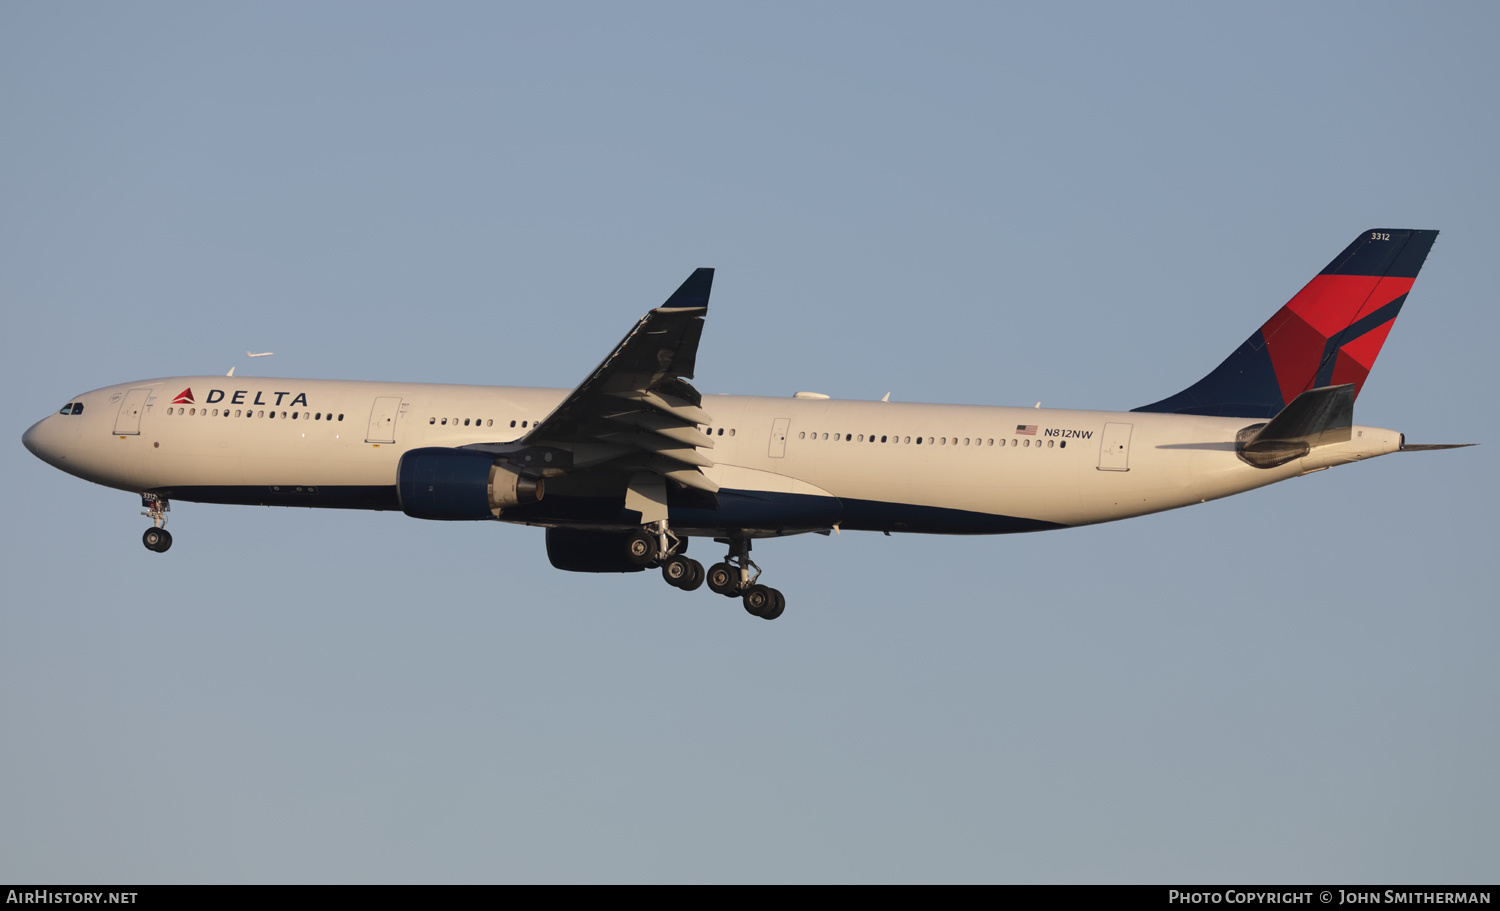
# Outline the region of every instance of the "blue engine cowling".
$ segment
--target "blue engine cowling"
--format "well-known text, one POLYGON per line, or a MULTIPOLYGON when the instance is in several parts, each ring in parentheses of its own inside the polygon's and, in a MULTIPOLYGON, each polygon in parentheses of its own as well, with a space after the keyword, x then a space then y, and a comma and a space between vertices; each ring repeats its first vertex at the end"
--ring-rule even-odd
POLYGON ((412 517, 439 520, 471 520, 495 518, 506 508, 540 500, 544 492, 543 480, 522 476, 495 460, 493 455, 481 451, 436 447, 411 450, 404 454, 398 467, 398 494, 403 511, 412 517))

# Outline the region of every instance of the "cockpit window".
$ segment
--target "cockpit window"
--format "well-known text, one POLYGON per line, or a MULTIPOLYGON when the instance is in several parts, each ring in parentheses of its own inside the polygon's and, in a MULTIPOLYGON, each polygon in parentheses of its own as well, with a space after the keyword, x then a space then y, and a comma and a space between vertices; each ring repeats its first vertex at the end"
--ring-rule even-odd
POLYGON ((67 415, 74 413, 73 409, 77 403, 68 403, 59 410, 58 414, 67 415))
POLYGON ((84 404, 80 403, 73 403, 71 407, 71 415, 79 415, 83 413, 84 404))

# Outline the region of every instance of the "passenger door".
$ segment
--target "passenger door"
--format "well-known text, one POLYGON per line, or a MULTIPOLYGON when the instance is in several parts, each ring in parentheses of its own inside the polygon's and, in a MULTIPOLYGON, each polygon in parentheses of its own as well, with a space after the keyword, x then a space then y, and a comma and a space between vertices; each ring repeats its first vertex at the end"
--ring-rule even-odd
POLYGON ((150 387, 140 387, 132 389, 127 393, 118 413, 114 429, 114 435, 138 435, 140 431, 140 424, 141 416, 148 399, 153 391, 150 387))
POLYGON ((395 443, 395 427, 402 400, 400 396, 382 396, 376 398, 373 404, 365 442, 374 443, 395 443))

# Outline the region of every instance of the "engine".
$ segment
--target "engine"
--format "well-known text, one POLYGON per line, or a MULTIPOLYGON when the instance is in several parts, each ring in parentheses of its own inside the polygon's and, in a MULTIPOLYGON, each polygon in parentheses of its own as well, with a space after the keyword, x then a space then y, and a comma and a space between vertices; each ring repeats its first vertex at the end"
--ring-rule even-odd
POLYGON ((605 573, 639 572, 646 568, 632 563, 628 560, 626 543, 630 533, 556 528, 547 528, 546 533, 546 544, 549 561, 557 569, 576 572, 605 573))
POLYGON ((487 519, 500 515, 504 509, 541 500, 544 494, 544 480, 517 474, 488 453, 471 450, 433 447, 411 450, 403 455, 398 470, 398 494, 403 511, 411 517, 440 520, 462 520, 487 519))

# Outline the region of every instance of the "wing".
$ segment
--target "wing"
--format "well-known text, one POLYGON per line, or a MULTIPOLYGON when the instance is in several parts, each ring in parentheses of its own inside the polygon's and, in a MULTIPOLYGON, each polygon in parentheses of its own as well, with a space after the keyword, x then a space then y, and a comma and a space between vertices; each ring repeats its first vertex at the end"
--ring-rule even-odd
POLYGON ((700 267, 659 307, 647 313, 591 374, 523 438, 505 447, 509 460, 521 467, 547 466, 545 473, 570 473, 584 468, 656 473, 684 487, 715 493, 718 487, 700 470, 714 463, 703 451, 713 449, 713 441, 698 428, 713 421, 701 407, 701 396, 687 380, 693 378, 698 343, 702 334, 714 270, 700 267))

